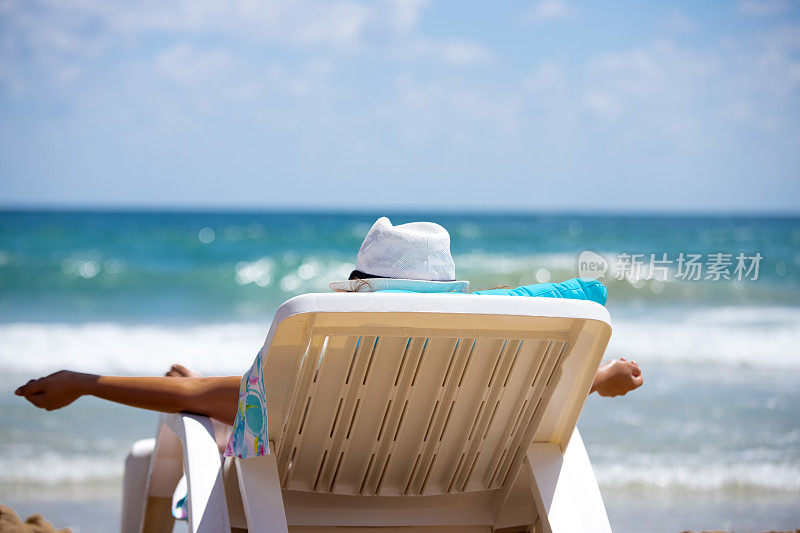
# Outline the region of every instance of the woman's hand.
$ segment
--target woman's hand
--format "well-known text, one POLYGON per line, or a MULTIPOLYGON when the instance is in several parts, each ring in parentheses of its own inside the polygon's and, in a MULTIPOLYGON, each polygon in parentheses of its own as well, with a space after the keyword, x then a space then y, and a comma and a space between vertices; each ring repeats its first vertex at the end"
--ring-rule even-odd
POLYGON ((82 379, 88 375, 63 370, 45 377, 30 381, 16 390, 14 394, 24 397, 37 407, 50 411, 67 406, 83 395, 82 379))
POLYGON ((609 397, 624 395, 628 392, 637 388, 643 384, 643 377, 639 366, 633 361, 627 361, 623 356, 619 359, 606 362, 597 371, 592 387, 591 392, 597 392, 600 396, 609 397))

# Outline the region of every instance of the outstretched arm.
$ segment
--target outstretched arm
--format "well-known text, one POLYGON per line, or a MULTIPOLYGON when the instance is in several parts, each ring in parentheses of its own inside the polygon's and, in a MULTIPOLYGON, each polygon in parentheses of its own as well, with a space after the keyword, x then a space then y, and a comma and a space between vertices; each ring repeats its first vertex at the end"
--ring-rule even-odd
POLYGON ((240 377, 204 377, 176 379, 171 377, 123 377, 86 374, 64 370, 30 382, 14 391, 16 395, 22 396, 38 407, 50 410, 62 408, 84 395, 90 395, 107 400, 135 407, 168 413, 185 412, 206 415, 229 425, 233 424, 237 409, 240 377))
POLYGON ((601 396, 616 396, 623 395, 639 387, 643 384, 643 377, 640 369, 635 361, 627 361, 623 356, 619 359, 609 361, 600 366, 594 379, 590 393, 596 392, 601 396))
MULTIPOLYGON (((145 409, 168 413, 183 412, 206 415, 229 425, 233 424, 237 412, 240 378, 236 376, 222 377, 135 377, 102 376, 62 370, 48 376, 30 381, 16 390, 14 394, 24 397, 34 405, 49 411, 65 407, 84 395, 91 395, 114 402, 145 409)), ((621 358, 604 363, 596 373, 590 392, 596 392, 601 396, 619 396, 639 387, 644 383, 641 371, 635 362, 621 358)), ((182 376, 191 375, 181 366, 182 371, 177 374, 168 371, 167 376, 178 375, 182 376)))

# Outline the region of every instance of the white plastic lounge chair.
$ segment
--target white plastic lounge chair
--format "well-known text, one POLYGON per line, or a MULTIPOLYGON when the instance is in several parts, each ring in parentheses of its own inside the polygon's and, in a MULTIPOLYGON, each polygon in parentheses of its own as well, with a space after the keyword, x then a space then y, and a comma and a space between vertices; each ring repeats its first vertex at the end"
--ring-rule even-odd
POLYGON ((308 294, 289 299, 277 312, 263 349, 271 455, 252 459, 221 459, 209 419, 193 415, 163 416, 139 523, 150 522, 150 532, 172 527, 153 510, 158 499, 170 498, 182 465, 189 481, 189 530, 203 532, 233 531, 333 531, 332 527, 371 527, 370 531, 405 531, 412 526, 424 531, 489 531, 510 527, 549 532, 611 531, 604 505, 576 423, 611 334, 607 309, 593 302, 547 298, 446 294, 357 293, 353 294, 308 294))

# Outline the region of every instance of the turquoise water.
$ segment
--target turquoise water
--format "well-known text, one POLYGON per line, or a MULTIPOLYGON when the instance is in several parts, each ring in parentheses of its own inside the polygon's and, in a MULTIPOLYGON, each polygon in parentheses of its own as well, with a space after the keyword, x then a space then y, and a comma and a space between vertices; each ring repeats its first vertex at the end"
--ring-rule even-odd
MULTIPOLYGON (((82 528, 89 531, 105 514, 91 515, 94 501, 118 499, 123 455, 133 439, 153 435, 155 416, 85 398, 72 407, 53 413, 39 412, 10 394, 21 381, 62 368, 111 373, 158 374, 176 360, 208 373, 242 373, 262 343, 274 311, 288 297, 310 291, 326 291, 328 281, 347 277, 364 234, 377 216, 388 215, 395 224, 419 219, 437 221, 449 229, 459 278, 469 280, 473 289, 567 279, 577 275, 579 253, 591 249, 612 264, 606 278, 614 330, 608 356, 627 355, 642 364, 646 386, 621 399, 590 398, 579 422, 616 530, 666 531, 707 528, 756 529, 800 527, 800 218, 655 216, 491 215, 413 213, 318 213, 0 212, 0 500, 25 509, 47 508, 57 515, 78 502, 87 509, 82 528), (619 253, 664 254, 674 260, 681 253, 762 255, 758 279, 680 280, 674 263, 663 281, 637 277, 615 280, 614 261, 619 253)), ((65 520, 76 521, 74 512, 61 515, 65 520)))
MULTIPOLYGON (((345 276, 352 268, 356 252, 368 228, 380 214, 269 213, 0 213, 0 321, 85 321, 109 316, 115 320, 140 321, 159 319, 196 321, 253 319, 255 312, 266 317, 287 297, 311 290, 326 290, 328 281, 345 276)), ((800 301, 800 221, 796 218, 643 217, 585 216, 484 216, 419 214, 389 215, 395 224, 420 219, 438 221, 450 230, 459 276, 471 281, 474 289, 534 282, 537 269, 548 268, 552 279, 576 276, 577 254, 587 249, 605 253, 666 253, 675 258, 678 253, 759 252, 764 256, 758 281, 751 283, 670 283, 662 293, 635 289, 628 283, 611 283, 611 302, 656 301, 660 303, 729 304, 749 303, 793 305, 800 301)))

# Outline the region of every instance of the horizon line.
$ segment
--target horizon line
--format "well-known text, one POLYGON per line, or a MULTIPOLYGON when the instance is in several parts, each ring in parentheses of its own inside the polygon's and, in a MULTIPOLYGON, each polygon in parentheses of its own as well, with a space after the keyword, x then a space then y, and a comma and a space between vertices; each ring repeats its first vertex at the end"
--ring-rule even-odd
POLYGON ((136 213, 140 214, 177 213, 195 214, 216 213, 240 213, 343 214, 375 214, 381 212, 393 214, 403 214, 422 213, 427 214, 440 213, 444 215, 477 215, 481 216, 504 215, 508 216, 523 215, 633 216, 708 216, 796 218, 800 216, 800 209, 795 211, 785 210, 768 211, 761 209, 733 209, 729 208, 709 209, 642 209, 620 208, 615 209, 591 208, 582 209, 556 207, 529 209, 516 206, 505 208, 496 207, 484 208, 475 206, 465 207, 441 206, 422 207, 372 206, 368 207, 354 206, 337 207, 308 205, 280 206, 273 205, 255 206, 213 205, 117 204, 32 204, 0 203, 0 213, 136 213))

